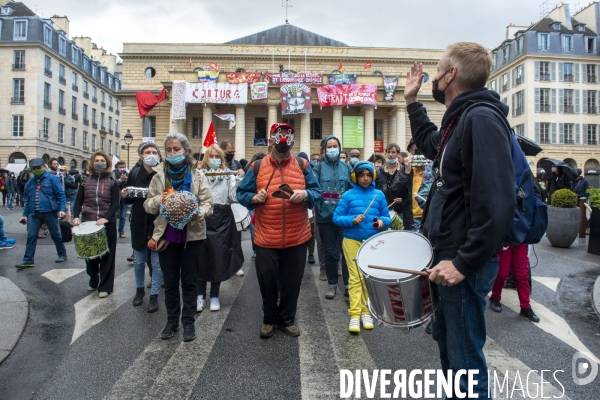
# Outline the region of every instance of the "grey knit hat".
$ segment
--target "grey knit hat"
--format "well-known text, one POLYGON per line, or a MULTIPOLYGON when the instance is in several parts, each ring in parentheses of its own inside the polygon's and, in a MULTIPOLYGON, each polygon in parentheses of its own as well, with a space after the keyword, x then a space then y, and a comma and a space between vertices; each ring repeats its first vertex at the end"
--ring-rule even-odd
POLYGON ((140 155, 143 153, 144 149, 150 146, 154 147, 157 151, 159 156, 161 156, 161 152, 159 146, 152 142, 143 142, 145 143, 141 143, 138 148, 138 154, 140 155))

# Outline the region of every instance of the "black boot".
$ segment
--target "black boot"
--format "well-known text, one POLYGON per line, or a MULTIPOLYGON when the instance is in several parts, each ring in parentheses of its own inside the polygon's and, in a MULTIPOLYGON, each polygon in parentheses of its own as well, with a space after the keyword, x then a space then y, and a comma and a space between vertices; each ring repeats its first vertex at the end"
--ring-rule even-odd
POLYGON ((158 309, 158 295, 150 295, 150 298, 148 308, 148 313, 153 313, 157 311, 158 309))
POLYGON ((144 288, 137 288, 136 294, 133 300, 133 306, 139 306, 142 304, 142 300, 145 295, 145 291, 144 288))
POLYGON ((182 326, 184 331, 183 334, 183 341, 186 342, 193 341, 196 337, 195 328, 193 324, 187 324, 182 326))
POLYGON ((161 333, 161 338, 164 340, 171 339, 174 335, 179 329, 178 322, 172 322, 168 321, 165 327, 161 333))
POLYGON ((540 322, 540 320, 538 316, 534 313, 531 307, 527 308, 521 308, 521 310, 520 315, 526 318, 531 321, 536 323, 540 322))
POLYGON ((500 302, 496 300, 492 299, 489 300, 490 308, 491 310, 498 313, 502 312, 502 306, 500 302))

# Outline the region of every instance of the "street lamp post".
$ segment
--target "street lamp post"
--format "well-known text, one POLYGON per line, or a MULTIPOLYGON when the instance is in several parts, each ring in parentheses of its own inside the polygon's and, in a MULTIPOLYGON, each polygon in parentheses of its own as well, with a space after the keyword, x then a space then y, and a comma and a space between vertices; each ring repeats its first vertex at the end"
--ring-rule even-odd
POLYGON ((130 132, 130 130, 127 130, 127 133, 124 135, 124 139, 127 146, 127 166, 129 170, 129 152, 130 146, 133 141, 133 136, 130 132))

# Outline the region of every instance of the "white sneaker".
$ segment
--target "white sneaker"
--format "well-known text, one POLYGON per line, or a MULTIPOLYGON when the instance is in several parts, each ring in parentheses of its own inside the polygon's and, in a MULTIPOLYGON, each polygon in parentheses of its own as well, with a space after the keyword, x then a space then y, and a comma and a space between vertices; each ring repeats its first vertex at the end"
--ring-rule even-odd
POLYGON ((212 297, 210 303, 210 311, 216 311, 220 310, 220 303, 218 298, 216 297, 212 297))
POLYGON ((374 327, 373 320, 370 314, 362 314, 361 317, 361 321, 364 329, 369 330, 373 329, 374 327))
POLYGON ((198 296, 197 299, 197 312, 201 312, 205 307, 205 301, 203 296, 198 296))
POLYGON ((243 270, 244 269, 239 268, 241 269, 237 271, 235 275, 238 276, 244 276, 245 274, 243 270))
POLYGON ((349 332, 355 333, 359 333, 360 331, 360 320, 357 318, 352 318, 350 321, 349 328, 349 332))

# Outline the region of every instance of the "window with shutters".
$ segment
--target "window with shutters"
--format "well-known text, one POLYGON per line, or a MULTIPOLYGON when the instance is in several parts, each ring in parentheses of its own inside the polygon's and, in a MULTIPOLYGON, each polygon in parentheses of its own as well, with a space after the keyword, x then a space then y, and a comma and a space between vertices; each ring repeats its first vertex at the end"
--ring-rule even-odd
POLYGON ((550 113, 551 109, 550 89, 540 89, 540 112, 545 112, 550 113))
POLYGON ((563 69, 562 74, 563 72, 563 78, 565 82, 573 82, 574 80, 573 67, 573 63, 564 63, 563 65, 563 69))
POLYGON ((539 143, 542 144, 549 144, 551 143, 550 130, 550 123, 540 123, 540 136, 539 143))
POLYGON ((509 59, 509 47, 508 45, 503 48, 503 64, 507 63, 509 59))
POLYGON ((586 48, 586 52, 587 54, 591 54, 595 53, 595 38, 591 37, 586 37, 585 40, 586 48))
POLYGON ((562 49, 564 53, 565 52, 571 53, 573 50, 573 36, 567 35, 563 35, 562 39, 563 47, 562 49))
POLYGON ((597 114, 597 91, 587 91, 587 113, 590 114, 597 114))
POLYGON ((145 116, 143 122, 143 137, 155 137, 156 131, 156 117, 152 116, 152 117, 145 116))
POLYGON ((524 137, 525 135, 525 124, 519 124, 514 127, 514 130, 517 135, 524 137))
POLYGON ((586 69, 587 82, 591 83, 595 83, 596 81, 596 65, 594 64, 587 64, 586 69))
POLYGON ((523 65, 520 65, 515 68, 515 86, 522 84, 524 82, 523 65))
POLYGON ((549 81, 551 80, 550 71, 550 62, 540 62, 539 65, 539 72, 540 80, 543 81, 549 81))
POLYGON ((593 145, 597 145, 598 144, 597 133, 597 125, 593 124, 589 124, 588 126, 587 124, 587 144, 593 145))
POLYGON ((574 136, 574 124, 564 124, 564 144, 573 144, 575 143, 574 136))
POLYGON ((488 84, 488 89, 495 91, 497 91, 496 83, 496 79, 495 79, 488 84))
POLYGON ((22 115, 13 115, 12 118, 12 137, 23 137, 23 131, 24 116, 22 115))
POLYGON ((51 98, 51 85, 48 83, 44 83, 44 100, 43 98, 44 103, 44 107, 48 109, 52 109, 51 98))
POLYGON ((59 89, 58 103, 59 111, 60 114, 65 115, 66 113, 65 106, 65 102, 64 100, 65 96, 65 92, 59 89))
POLYGON ((13 40, 27 40, 27 36, 28 20, 14 20, 14 25, 13 40))
POLYGON ((516 54, 517 56, 523 53, 523 37, 521 34, 516 40, 516 54))
POLYGON ((94 152, 96 151, 96 134, 92 134, 91 137, 91 151, 94 152))
POLYGON ((64 129, 65 125, 61 123, 58 123, 58 143, 63 143, 64 141, 64 129))
POLYGON ((320 118, 311 118, 310 135, 311 139, 321 140, 322 136, 322 130, 323 132, 322 125, 322 119, 320 118))
POLYGON ((563 104, 564 108, 564 113, 573 113, 575 112, 574 107, 574 90, 570 89, 565 89, 564 92, 563 104))
POLYGON ((518 92, 517 92, 515 96, 515 116, 518 116, 524 114, 525 110, 525 106, 524 97, 525 92, 526 91, 522 90, 518 92))
POLYGON ((64 36, 60 35, 59 36, 59 53, 64 56, 66 57, 66 39, 64 36))
POLYGON ((201 139, 202 137, 202 131, 203 119, 201 118, 195 117, 197 118, 193 118, 192 131, 192 138, 196 138, 201 139))
POLYGON ((89 150, 88 145, 88 133, 87 131, 83 131, 82 134, 82 146, 84 151, 88 151, 89 150))
POLYGON ((49 24, 44 24, 44 44, 45 44, 50 47, 52 47, 52 29, 49 24))
POLYGON ((12 68, 14 70, 24 70, 25 68, 25 50, 15 50, 14 53, 14 62, 12 68))
POLYGON ((508 91, 510 89, 509 80, 509 73, 504 73, 506 74, 502 75, 502 92, 508 91))
POLYGON ((11 103, 16 104, 23 104, 24 102, 24 92, 25 88, 24 83, 24 78, 18 78, 13 80, 12 94, 11 103))
POLYGON ((549 34, 547 33, 539 33, 538 36, 538 49, 541 51, 549 51, 549 34))

